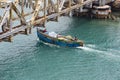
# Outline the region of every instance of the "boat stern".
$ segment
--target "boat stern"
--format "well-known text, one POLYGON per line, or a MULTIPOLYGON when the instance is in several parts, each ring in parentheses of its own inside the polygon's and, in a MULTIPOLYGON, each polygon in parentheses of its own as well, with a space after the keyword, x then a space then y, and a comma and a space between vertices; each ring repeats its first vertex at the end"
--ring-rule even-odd
POLYGON ((79 42, 80 46, 83 46, 84 43, 83 42, 79 42))
POLYGON ((84 42, 80 40, 77 40, 77 41, 81 47, 82 46, 84 45, 84 42))

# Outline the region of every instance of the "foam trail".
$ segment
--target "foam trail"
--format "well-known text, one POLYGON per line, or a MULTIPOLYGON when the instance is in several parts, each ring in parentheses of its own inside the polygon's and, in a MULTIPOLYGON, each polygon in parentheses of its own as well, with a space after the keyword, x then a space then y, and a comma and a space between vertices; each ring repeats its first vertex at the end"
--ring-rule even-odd
POLYGON ((39 38, 35 39, 38 41, 39 41, 39 38))
POLYGON ((87 44, 86 46, 94 48, 97 46, 92 44, 87 44))
POLYGON ((88 51, 96 51, 94 49, 87 47, 77 47, 77 48, 88 51))
POLYGON ((78 47, 76 48, 81 49, 85 51, 94 52, 99 53, 103 55, 106 55, 107 57, 116 59, 116 58, 120 59, 120 56, 118 55, 116 55, 110 52, 106 51, 99 50, 92 48, 90 48, 85 46, 83 47, 78 47))

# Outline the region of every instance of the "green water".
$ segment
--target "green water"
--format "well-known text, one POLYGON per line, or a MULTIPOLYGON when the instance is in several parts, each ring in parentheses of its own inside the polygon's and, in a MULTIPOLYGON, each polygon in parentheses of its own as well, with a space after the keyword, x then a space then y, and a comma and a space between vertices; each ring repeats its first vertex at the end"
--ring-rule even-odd
POLYGON ((61 34, 68 35, 76 36, 84 41, 85 45, 81 48, 64 48, 46 44, 45 43, 41 43, 37 38, 36 33, 36 29, 34 29, 32 33, 28 36, 24 35, 18 35, 14 37, 14 41, 11 43, 4 42, 0 43, 0 80, 120 80, 120 22, 118 22, 107 20, 99 20, 95 19, 93 20, 89 19, 75 18, 65 17, 61 17, 60 19, 59 17, 59 22, 50 22, 46 24, 48 31, 55 31, 61 34))

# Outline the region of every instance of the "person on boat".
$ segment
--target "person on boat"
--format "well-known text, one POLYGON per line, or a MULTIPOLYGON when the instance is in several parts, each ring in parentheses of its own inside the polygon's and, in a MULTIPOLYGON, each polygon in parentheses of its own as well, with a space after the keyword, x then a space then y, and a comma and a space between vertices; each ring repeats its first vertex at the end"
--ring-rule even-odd
POLYGON ((42 27, 40 27, 39 30, 44 33, 47 32, 46 28, 42 27))
POLYGON ((75 36, 74 39, 76 41, 79 39, 75 36))
POLYGON ((45 30, 44 28, 43 33, 47 32, 46 28, 45 30))

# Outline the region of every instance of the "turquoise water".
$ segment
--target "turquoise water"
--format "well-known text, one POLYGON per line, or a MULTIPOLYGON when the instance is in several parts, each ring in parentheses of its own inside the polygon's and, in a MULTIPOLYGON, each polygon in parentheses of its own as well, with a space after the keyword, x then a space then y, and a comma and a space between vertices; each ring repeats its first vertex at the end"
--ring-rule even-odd
POLYGON ((33 30, 32 34, 28 35, 30 36, 24 35, 18 35, 14 37, 14 41, 12 43, 2 42, 0 44, 0 80, 120 80, 120 22, 118 22, 107 20, 101 20, 93 19, 95 20, 79 18, 61 17, 60 19, 59 17, 59 22, 50 22, 46 24, 48 31, 55 31, 61 34, 68 35, 76 36, 84 41, 85 44, 84 47, 74 48, 64 48, 44 43, 41 43, 37 38, 36 33, 36 29, 33 30))

